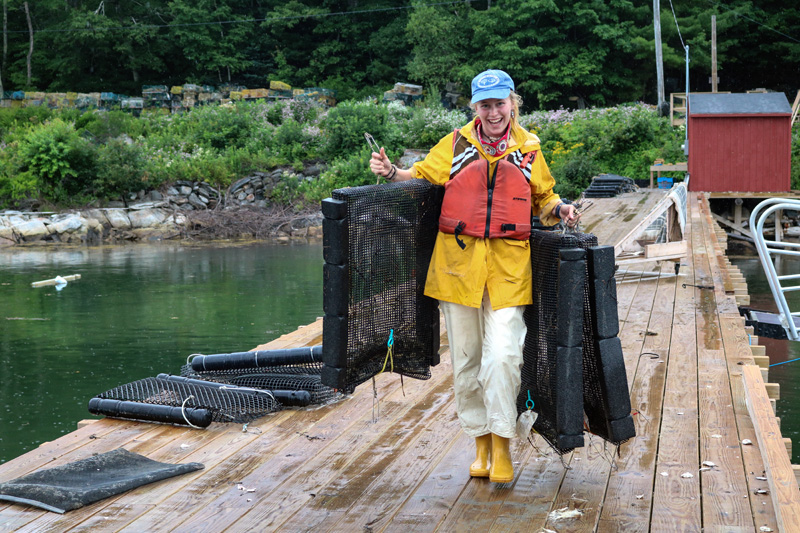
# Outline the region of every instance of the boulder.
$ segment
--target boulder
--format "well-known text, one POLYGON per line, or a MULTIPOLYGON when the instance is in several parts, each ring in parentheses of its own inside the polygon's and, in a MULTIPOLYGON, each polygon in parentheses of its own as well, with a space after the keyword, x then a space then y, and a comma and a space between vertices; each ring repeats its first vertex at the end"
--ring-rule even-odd
POLYGON ((196 209, 206 209, 206 205, 194 192, 188 196, 188 202, 196 209))
POLYGON ((99 219, 95 218, 86 218, 86 222, 85 226, 88 231, 97 233, 102 235, 104 230, 103 224, 101 223, 99 219))
POLYGON ((50 224, 50 230, 55 233, 60 234, 77 232, 86 225, 86 220, 82 217, 78 215, 72 215, 50 224))
POLYGON ((42 239, 50 234, 46 226, 42 220, 38 219, 33 219, 15 226, 15 230, 23 237, 25 241, 30 242, 42 239))
POLYGON ((16 239, 14 232, 12 228, 7 226, 0 226, 0 240, 4 240, 15 241, 16 239))
POLYGON ((230 194, 235 192, 242 188, 249 183, 250 183, 254 176, 247 176, 249 177, 242 178, 236 181, 230 186, 229 190, 230 194))
POLYGON ((212 198, 217 197, 218 195, 217 191, 207 183, 204 182, 199 184, 198 189, 199 193, 201 193, 205 196, 212 198))
POLYGON ((157 209, 144 209, 140 210, 132 211, 128 214, 132 228, 151 228, 160 224, 167 218, 167 214, 163 210, 157 209))
POLYGON ((91 220, 93 219, 102 223, 102 222, 106 221, 106 216, 105 218, 104 210, 98 209, 87 209, 80 214, 87 220, 91 220))
POLYGON ((120 209, 107 209, 104 213, 105 217, 108 221, 111 227, 118 229, 127 229, 131 228, 131 222, 126 212, 120 209))

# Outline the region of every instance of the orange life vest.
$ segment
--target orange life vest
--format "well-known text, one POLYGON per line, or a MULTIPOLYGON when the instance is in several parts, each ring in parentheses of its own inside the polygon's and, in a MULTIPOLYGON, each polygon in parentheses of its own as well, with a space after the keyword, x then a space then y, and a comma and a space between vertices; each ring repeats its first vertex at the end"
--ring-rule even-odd
POLYGON ((536 154, 535 150, 524 155, 517 150, 498 162, 490 175, 490 162, 481 157, 476 147, 470 144, 463 136, 454 141, 454 155, 450 181, 445 184, 445 192, 439 222, 439 230, 444 233, 454 234, 460 246, 464 248, 464 243, 458 237, 462 234, 483 238, 507 238, 526 240, 530 238, 531 228, 531 204, 530 169, 536 154))

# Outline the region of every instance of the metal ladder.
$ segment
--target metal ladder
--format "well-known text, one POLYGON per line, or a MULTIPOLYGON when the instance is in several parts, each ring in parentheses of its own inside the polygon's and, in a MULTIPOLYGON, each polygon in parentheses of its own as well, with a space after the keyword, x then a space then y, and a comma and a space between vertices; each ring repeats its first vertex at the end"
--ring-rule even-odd
POLYGON ((777 212, 784 210, 793 210, 800 211, 800 200, 783 198, 773 198, 762 201, 754 208, 750 216, 749 226, 759 255, 760 260, 779 311, 780 320, 787 334, 788 339, 796 341, 800 339, 794 317, 800 316, 800 312, 791 312, 784 293, 795 291, 800 291, 800 284, 790 284, 784 283, 800 279, 800 274, 778 275, 773 260, 775 256, 791 256, 800 257, 800 244, 766 240, 763 233, 765 223, 768 217, 777 212))

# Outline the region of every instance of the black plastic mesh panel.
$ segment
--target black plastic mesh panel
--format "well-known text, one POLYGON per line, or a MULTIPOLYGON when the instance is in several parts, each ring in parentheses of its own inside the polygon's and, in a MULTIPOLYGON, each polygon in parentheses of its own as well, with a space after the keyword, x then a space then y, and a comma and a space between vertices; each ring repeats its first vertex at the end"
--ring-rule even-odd
POLYGON ((249 369, 243 369, 232 371, 210 372, 195 372, 189 364, 181 368, 181 375, 183 376, 243 387, 270 390, 306 391, 310 393, 312 404, 324 404, 340 399, 342 394, 331 388, 321 383, 321 363, 315 363, 308 365, 290 365, 285 367, 249 369), (308 368, 313 365, 319 368, 308 368))
POLYGON ((635 436, 635 427, 631 414, 630 398, 621 343, 617 336, 619 329, 616 292, 614 252, 611 246, 590 248, 587 262, 589 298, 585 316, 589 319, 584 326, 584 409, 589 431, 616 445, 635 436))
POLYGON ((328 207, 338 202, 345 214, 341 220, 333 221, 323 201, 326 263, 324 297, 325 311, 323 345, 323 383, 348 392, 383 370, 389 371, 392 363, 387 361, 387 343, 391 335, 393 340, 393 371, 413 378, 429 379, 431 365, 438 364, 439 334, 438 302, 423 294, 429 264, 438 228, 438 219, 443 189, 422 180, 411 180, 406 182, 335 190, 328 202, 328 207), (345 255, 337 248, 346 248, 345 255))
POLYGON ((208 386, 191 383, 186 383, 155 377, 151 377, 125 384, 100 394, 96 398, 119 400, 166 406, 211 410, 213 420, 219 422, 245 423, 280 409, 280 405, 270 394, 260 391, 238 391, 234 389, 221 388, 212 384, 208 386))
POLYGON ((535 231, 532 235, 533 290, 534 304, 526 309, 525 318, 528 331, 524 353, 521 393, 517 401, 518 413, 526 409, 527 391, 531 391, 538 417, 534 427, 559 453, 566 453, 579 444, 575 439, 576 417, 582 411, 587 430, 614 444, 619 444, 634 436, 635 431, 630 412, 630 402, 621 344, 617 338, 618 324, 613 247, 597 247, 597 238, 590 234, 535 231), (582 282, 583 301, 581 312, 576 309, 559 315, 567 298, 559 296, 559 251, 578 247, 588 251, 585 278, 582 282), (559 358, 563 360, 568 349, 559 347, 558 337, 565 325, 564 321, 578 320, 577 312, 582 315, 582 337, 578 343, 581 353, 573 362, 581 365, 582 387, 576 387, 577 376, 573 376, 574 382, 565 379, 567 373, 558 364, 559 358), (564 420, 564 413, 570 413, 572 419, 564 420))
MULTIPOLYGON (((566 234, 534 230, 531 237, 531 251, 533 271, 533 305, 527 307, 524 314, 527 330, 526 342, 524 346, 521 390, 517 402, 518 413, 525 411, 529 390, 538 415, 534 428, 560 453, 567 453, 576 446, 581 446, 582 439, 575 428, 582 428, 583 422, 580 406, 583 401, 580 387, 576 388, 575 383, 567 382, 569 372, 577 372, 579 368, 559 369, 559 327, 563 333, 566 323, 559 324, 559 300, 563 305, 565 298, 559 298, 559 254, 561 250, 580 248, 584 249, 597 244, 597 238, 590 234, 570 233, 566 234), (564 420, 563 413, 572 413, 572 420, 564 420)), ((591 320, 586 313, 588 309, 588 288, 583 277, 584 303, 561 314, 568 318, 583 319, 584 337, 587 329, 591 332, 591 320)), ((582 344, 578 341, 577 347, 562 346, 560 355, 564 360, 565 350, 580 350, 582 344)), ((570 357, 572 364, 581 365, 581 353, 570 357)))

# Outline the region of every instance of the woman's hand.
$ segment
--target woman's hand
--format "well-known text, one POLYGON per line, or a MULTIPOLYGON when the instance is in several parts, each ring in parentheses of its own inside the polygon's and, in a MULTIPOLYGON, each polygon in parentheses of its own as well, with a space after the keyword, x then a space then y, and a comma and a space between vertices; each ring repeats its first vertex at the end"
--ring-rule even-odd
POLYGON ((562 220, 568 227, 572 228, 576 226, 580 218, 580 215, 572 204, 562 204, 560 211, 560 215, 562 220))
POLYGON ((388 157, 386 156, 384 148, 380 148, 380 153, 372 152, 370 163, 370 170, 375 174, 382 177, 386 177, 392 172, 392 165, 388 157))

